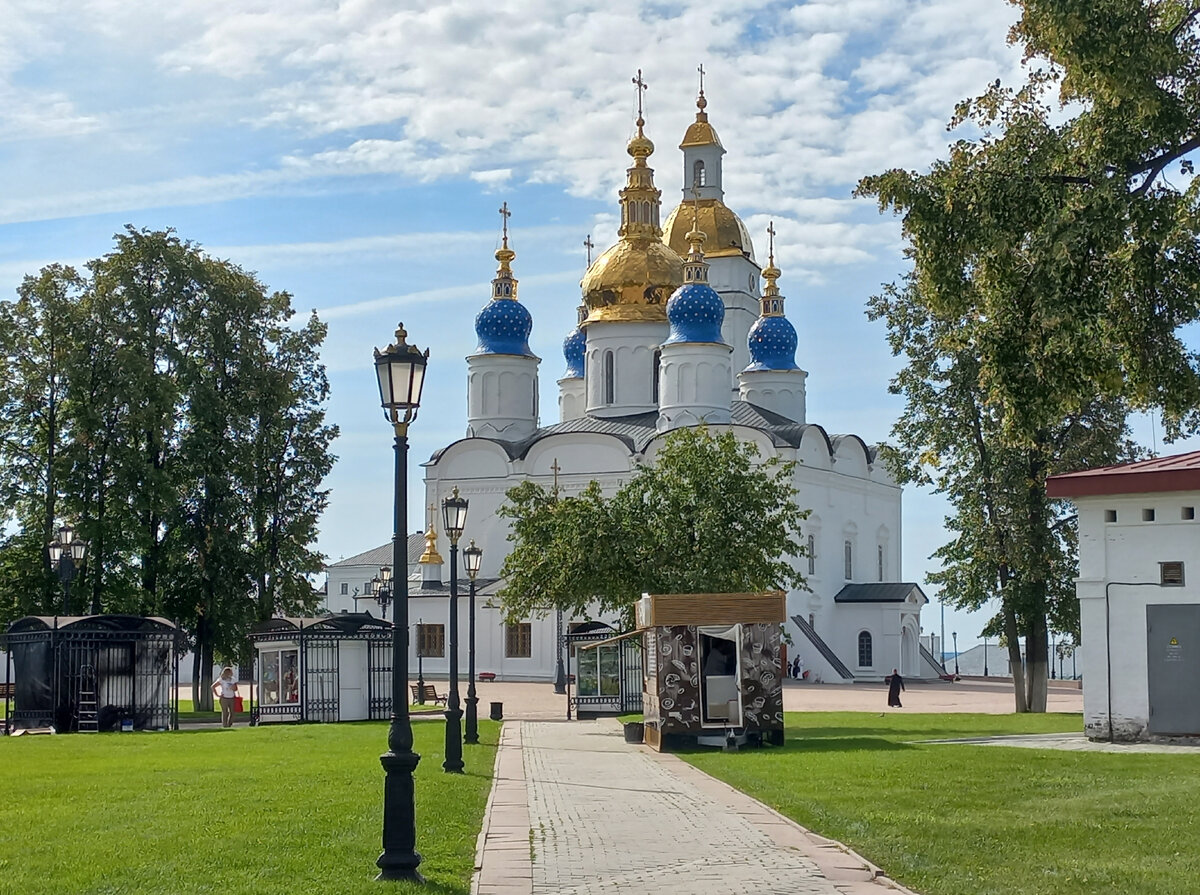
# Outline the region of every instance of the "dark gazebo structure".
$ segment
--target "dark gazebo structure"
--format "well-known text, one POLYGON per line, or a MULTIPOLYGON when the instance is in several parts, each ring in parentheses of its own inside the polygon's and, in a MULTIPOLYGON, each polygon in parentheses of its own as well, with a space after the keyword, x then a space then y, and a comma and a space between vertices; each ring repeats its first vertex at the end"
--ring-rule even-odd
POLYGON ((327 722, 389 719, 392 708, 392 623, 365 613, 342 613, 322 618, 273 618, 256 625, 249 637, 256 651, 255 676, 258 703, 252 706, 252 723, 289 722, 327 722))
POLYGON ((577 718, 625 714, 643 710, 642 644, 640 638, 633 640, 633 632, 623 636, 610 625, 597 621, 574 624, 564 639, 567 643, 569 680, 574 679, 574 692, 568 691, 568 711, 574 709, 577 718))
POLYGON ((161 730, 178 728, 178 657, 181 645, 178 629, 172 622, 162 618, 121 615, 100 615, 77 617, 26 617, 10 623, 5 640, 8 652, 6 679, 14 682, 13 703, 7 701, 5 731, 53 727, 59 733, 122 730, 161 730))

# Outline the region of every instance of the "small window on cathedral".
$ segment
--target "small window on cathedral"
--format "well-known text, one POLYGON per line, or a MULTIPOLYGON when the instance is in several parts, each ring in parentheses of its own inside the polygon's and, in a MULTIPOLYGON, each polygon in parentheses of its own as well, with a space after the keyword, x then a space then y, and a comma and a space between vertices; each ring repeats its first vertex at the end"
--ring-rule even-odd
POLYGON ((878 545, 877 552, 878 582, 884 582, 884 549, 882 545, 878 545))
POLYGON ((815 535, 808 535, 807 540, 807 555, 808 575, 815 575, 815 535))
POLYGON ((613 352, 610 350, 606 350, 603 356, 603 387, 604 403, 610 405, 615 403, 615 376, 613 352))
POLYGON ((653 357, 652 403, 656 404, 659 402, 660 390, 660 385, 659 381, 661 362, 661 350, 655 350, 653 357))
POLYGON ((849 539, 844 542, 844 576, 845 580, 851 580, 853 576, 853 560, 852 543, 849 539))
POLYGON ((693 184, 697 187, 702 187, 706 185, 706 178, 704 162, 698 159, 693 166, 693 184))
POLYGON ((864 668, 872 667, 873 663, 873 650, 872 637, 870 633, 866 631, 861 631, 858 636, 858 666, 864 668))

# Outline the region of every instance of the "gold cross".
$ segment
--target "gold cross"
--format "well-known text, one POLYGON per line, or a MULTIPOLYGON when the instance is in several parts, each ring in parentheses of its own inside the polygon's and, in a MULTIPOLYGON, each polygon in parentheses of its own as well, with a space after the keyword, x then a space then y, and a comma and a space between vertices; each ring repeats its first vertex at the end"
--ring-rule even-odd
POLYGON ((766 232, 769 234, 769 262, 770 266, 774 267, 773 254, 773 243, 776 232, 772 221, 770 221, 766 232))
POLYGON ((632 83, 636 86, 638 95, 638 118, 643 119, 643 97, 644 91, 649 88, 642 76, 642 72, 639 67, 636 78, 632 79, 632 83))
POLYGON ((503 238, 505 245, 507 242, 507 222, 512 213, 507 207, 507 203, 505 200, 499 212, 502 216, 503 238))
POLYGON ((427 507, 429 514, 429 524, 431 528, 433 526, 436 519, 436 504, 431 502, 427 507))
POLYGON ((589 233, 584 240, 583 244, 587 252, 587 263, 589 268, 590 268, 592 261, 591 251, 594 245, 589 233))
POLYGON ((699 75, 699 92, 702 97, 704 92, 703 87, 704 73, 703 63, 698 67, 699 75))
POLYGON ((553 472, 553 496, 557 499, 559 490, 558 475, 561 470, 556 457, 555 457, 550 468, 553 472))

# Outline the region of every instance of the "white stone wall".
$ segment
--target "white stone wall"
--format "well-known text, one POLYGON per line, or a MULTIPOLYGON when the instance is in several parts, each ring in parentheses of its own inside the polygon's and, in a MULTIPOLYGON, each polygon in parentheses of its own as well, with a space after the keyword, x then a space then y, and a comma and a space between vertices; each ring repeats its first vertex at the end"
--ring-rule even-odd
POLYGON ((468 379, 467 436, 494 437, 514 441, 532 435, 538 424, 538 358, 528 356, 489 354, 468 356, 468 379))
POLYGON ((600 417, 615 417, 657 410, 658 404, 654 397, 656 379, 654 357, 669 331, 668 324, 663 322, 597 322, 588 324, 585 360, 585 375, 588 415, 600 417), (612 403, 606 400, 605 354, 612 352, 614 381, 612 403))
POLYGON ((1080 670, 1083 677, 1085 729, 1089 737, 1109 737, 1109 680, 1111 676, 1112 733, 1116 739, 1145 737, 1149 717, 1146 606, 1153 604, 1195 604, 1200 602, 1200 520, 1183 518, 1183 507, 1200 508, 1200 492, 1168 492, 1158 493, 1074 498, 1079 511, 1079 577, 1076 582, 1081 614, 1080 670), (1160 562, 1184 561, 1185 587, 1160 587, 1160 562), (1154 521, 1143 520, 1145 510, 1153 510, 1154 521), (1116 512, 1116 522, 1106 521, 1107 512, 1116 512), (1136 582, 1137 587, 1117 582, 1136 582))

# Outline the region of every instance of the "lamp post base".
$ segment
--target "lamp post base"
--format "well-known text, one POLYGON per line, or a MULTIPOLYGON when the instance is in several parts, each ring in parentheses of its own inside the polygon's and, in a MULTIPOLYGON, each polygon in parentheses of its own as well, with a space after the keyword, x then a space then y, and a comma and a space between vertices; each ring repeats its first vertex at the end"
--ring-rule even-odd
POLYGON ((453 708, 445 711, 446 725, 446 757, 443 763, 444 771, 448 773, 464 773, 464 766, 461 751, 462 740, 461 735, 461 720, 463 716, 462 710, 458 708, 453 708))
POLYGON ((477 706, 479 701, 477 696, 473 695, 468 695, 465 700, 466 708, 466 716, 464 742, 467 744, 478 744, 479 741, 477 727, 477 706))
POLYGON ((379 757, 385 771, 384 802, 383 851, 375 863, 381 870, 376 880, 405 880, 423 883, 424 879, 417 869, 423 858, 415 849, 414 783, 413 774, 421 756, 411 752, 399 754, 388 752, 379 757))

